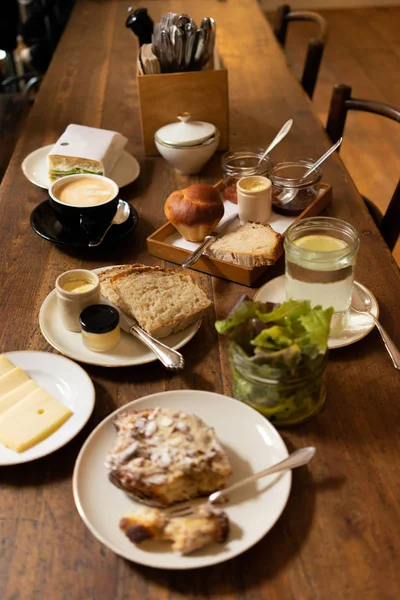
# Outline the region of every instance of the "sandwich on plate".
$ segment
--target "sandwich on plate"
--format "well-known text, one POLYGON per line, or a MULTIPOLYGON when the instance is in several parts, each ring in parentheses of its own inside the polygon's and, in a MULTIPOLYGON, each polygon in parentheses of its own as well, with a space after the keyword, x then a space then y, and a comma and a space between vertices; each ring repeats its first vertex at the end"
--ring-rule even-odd
POLYGON ((122 152, 128 140, 118 132, 73 124, 70 124, 48 154, 48 167, 49 177, 52 182, 63 176, 78 174, 95 174, 109 176, 122 152))

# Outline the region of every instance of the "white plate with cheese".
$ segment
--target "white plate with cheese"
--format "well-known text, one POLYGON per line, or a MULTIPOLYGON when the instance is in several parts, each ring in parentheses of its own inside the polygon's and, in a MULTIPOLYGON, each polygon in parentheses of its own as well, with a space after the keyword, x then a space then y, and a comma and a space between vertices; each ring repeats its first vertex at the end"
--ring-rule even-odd
POLYGON ((76 462, 73 477, 73 494, 79 514, 93 535, 104 545, 123 558, 140 564, 162 569, 189 569, 200 568, 224 562, 242 553, 255 544, 272 528, 284 509, 290 493, 292 476, 290 471, 266 477, 235 492, 224 507, 231 524, 228 540, 222 544, 214 543, 185 557, 172 551, 169 544, 150 540, 137 545, 133 544, 119 528, 119 522, 122 517, 139 508, 139 504, 110 482, 104 462, 110 448, 115 443, 116 431, 113 422, 116 414, 125 411, 159 407, 170 408, 197 415, 208 425, 212 427, 228 456, 232 471, 231 484, 289 456, 285 444, 277 430, 262 415, 243 403, 224 395, 198 390, 175 390, 150 395, 128 403, 104 419, 91 434, 83 445, 76 462))
POLYGON ((43 440, 20 452, 11 449, 0 443, 0 466, 11 465, 28 462, 48 455, 66 444, 84 427, 92 413, 95 402, 95 391, 91 379, 80 366, 62 356, 44 352, 30 351, 16 351, 3 354, 0 364, 0 437, 4 432, 16 445, 25 443, 28 439, 40 434, 43 428, 51 428, 56 421, 66 419, 56 430, 43 440), (16 367, 14 374, 10 376, 8 360, 16 367), (4 407, 4 391, 8 392, 9 405, 4 407), (27 403, 28 394, 31 400, 27 403), (47 404, 42 404, 45 398, 47 404), (11 400, 10 393, 14 395, 11 400), (25 375, 20 370, 24 371, 25 375))
MULTIPOLYGON (((51 183, 48 176, 48 172, 47 155, 54 146, 54 144, 50 144, 34 151, 27 156, 23 161, 21 167, 26 178, 32 183, 44 189, 48 189, 51 183)), ((138 177, 140 173, 140 165, 136 158, 131 155, 126 151, 122 151, 120 156, 117 161, 109 176, 117 184, 119 188, 126 186, 135 181, 138 177)))

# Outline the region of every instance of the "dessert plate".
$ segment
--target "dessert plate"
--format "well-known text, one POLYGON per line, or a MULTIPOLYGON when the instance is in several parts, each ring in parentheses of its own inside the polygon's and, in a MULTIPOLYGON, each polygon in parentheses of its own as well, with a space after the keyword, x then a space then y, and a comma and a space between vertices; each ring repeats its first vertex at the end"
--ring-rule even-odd
MULTIPOLYGON (((48 177, 47 156, 54 144, 50 144, 34 151, 24 158, 21 166, 23 173, 30 182, 42 188, 48 189, 51 183, 48 177)), ((109 177, 114 180, 120 188, 125 186, 135 181, 138 177, 140 173, 140 165, 136 158, 131 155, 123 150, 109 177)))
MULTIPOLYGON (((362 315, 350 309, 348 324, 347 328, 336 334, 329 337, 328 344, 328 349, 333 349, 343 347, 354 343, 365 337, 375 327, 372 319, 365 315, 362 315)), ((267 301, 280 303, 285 301, 285 276, 283 275, 271 280, 262 286, 256 293, 253 299, 258 301, 265 302, 267 301)), ((377 319, 379 315, 379 306, 376 299, 369 289, 357 282, 366 294, 371 300, 371 312, 377 319)))
MULTIPOLYGON (((37 206, 32 212, 30 217, 30 221, 33 231, 43 238, 55 244, 72 248, 89 248, 88 243, 94 236, 89 237, 82 232, 63 227, 56 218, 48 199, 37 206)), ((95 250, 103 247, 108 244, 114 244, 133 232, 137 227, 139 219, 136 209, 130 205, 130 217, 123 223, 119 225, 113 225, 108 232, 101 245, 90 249, 95 250)), ((101 238, 101 231, 97 236, 101 238)))
POLYGON ((29 462, 47 455, 62 447, 79 433, 91 416, 95 402, 95 392, 93 384, 89 376, 80 366, 64 357, 50 353, 33 351, 16 351, 3 354, 15 365, 23 369, 36 383, 69 408, 74 413, 60 428, 43 441, 20 453, 13 451, 0 444, 0 466, 29 462))
POLYGON ((175 390, 147 396, 123 406, 100 423, 85 442, 76 461, 73 477, 73 494, 79 514, 91 532, 100 542, 119 555, 137 563, 162 569, 193 569, 220 563, 239 555, 259 541, 273 526, 281 514, 287 502, 291 486, 291 472, 267 477, 234 493, 225 507, 232 528, 225 544, 212 544, 190 555, 182 556, 171 551, 169 544, 152 540, 136 545, 132 544, 119 528, 120 519, 141 506, 130 498, 125 493, 110 482, 104 464, 105 458, 116 437, 113 421, 116 414, 127 409, 138 410, 157 407, 170 408, 196 414, 214 429, 228 456, 232 469, 231 483, 235 482, 287 457, 288 453, 285 444, 276 429, 260 414, 243 403, 223 395, 197 390, 175 390))
MULTIPOLYGON (((108 367, 137 366, 158 360, 154 354, 143 344, 133 336, 121 330, 121 339, 119 343, 114 349, 104 353, 94 352, 90 350, 83 344, 81 334, 69 331, 64 327, 58 309, 56 292, 54 289, 45 299, 40 309, 39 320, 41 331, 47 342, 64 355, 83 363, 108 367)), ((200 319, 185 329, 162 339, 162 342, 174 349, 178 349, 190 341, 197 332, 203 319, 200 319)), ((95 274, 104 271, 107 267, 92 270, 95 274)))

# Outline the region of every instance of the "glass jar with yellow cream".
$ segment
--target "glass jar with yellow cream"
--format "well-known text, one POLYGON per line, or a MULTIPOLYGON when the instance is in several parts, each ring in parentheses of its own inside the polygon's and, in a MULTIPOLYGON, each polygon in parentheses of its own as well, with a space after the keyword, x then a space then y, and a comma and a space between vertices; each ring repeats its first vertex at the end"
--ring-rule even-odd
POLYGON ((237 193, 238 215, 241 222, 248 222, 267 223, 271 215, 271 183, 268 178, 261 176, 251 176, 242 178, 237 183, 237 193))

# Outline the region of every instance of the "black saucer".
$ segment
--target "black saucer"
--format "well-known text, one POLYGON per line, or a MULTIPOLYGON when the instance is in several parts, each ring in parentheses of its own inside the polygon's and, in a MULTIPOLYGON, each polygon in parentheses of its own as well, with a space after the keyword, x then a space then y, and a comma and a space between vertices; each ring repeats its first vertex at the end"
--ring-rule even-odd
MULTIPOLYGON (((57 220, 48 200, 46 200, 37 206, 32 212, 30 218, 30 222, 33 230, 41 237, 55 244, 64 246, 75 247, 89 247, 88 242, 97 237, 97 233, 95 236, 89 236, 82 231, 73 230, 63 226, 57 220)), ((136 209, 130 205, 130 216, 125 223, 118 225, 113 225, 110 229, 101 245, 97 247, 100 248, 108 244, 117 242, 128 235, 136 229, 139 218, 136 209)), ((98 237, 101 237, 101 230, 98 237)))

